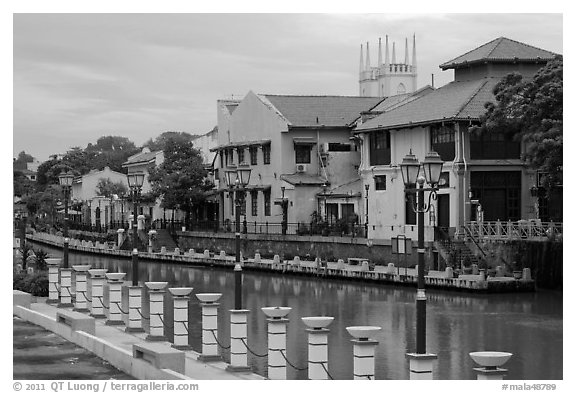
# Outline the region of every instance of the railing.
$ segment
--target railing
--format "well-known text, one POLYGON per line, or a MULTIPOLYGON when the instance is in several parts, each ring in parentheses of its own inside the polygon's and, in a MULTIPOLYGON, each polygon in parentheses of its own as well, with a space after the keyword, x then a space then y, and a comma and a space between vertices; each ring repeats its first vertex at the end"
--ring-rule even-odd
POLYGON ((492 222, 485 221, 481 222, 469 222, 464 225, 464 230, 467 236, 477 240, 545 240, 562 241, 563 233, 563 224, 552 222, 541 222, 537 220, 521 220, 516 222, 509 221, 505 222, 498 221, 492 222))

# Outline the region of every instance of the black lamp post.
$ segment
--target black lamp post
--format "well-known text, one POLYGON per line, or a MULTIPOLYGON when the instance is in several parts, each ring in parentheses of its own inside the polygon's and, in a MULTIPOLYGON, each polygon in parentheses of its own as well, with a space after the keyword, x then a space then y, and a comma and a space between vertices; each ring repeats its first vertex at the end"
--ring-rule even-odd
POLYGON ((129 186, 132 191, 133 201, 134 205, 133 224, 133 243, 132 266, 132 286, 138 286, 139 279, 138 274, 138 219, 137 221, 138 213, 138 200, 144 180, 145 174, 142 172, 135 172, 127 174, 127 177, 129 186))
POLYGON ((441 173, 443 162, 440 157, 436 152, 431 152, 426 155, 425 159, 421 164, 411 151, 405 157, 400 165, 406 193, 412 202, 412 208, 417 213, 418 229, 418 271, 416 305, 416 354, 426 354, 426 300, 424 284, 424 272, 425 268, 424 257, 425 250, 424 245, 424 213, 430 209, 430 198, 436 199, 437 186, 441 173), (424 203, 424 192, 430 191, 428 203, 424 203), (417 194, 417 204, 414 206, 413 194, 417 194), (421 166, 425 176, 420 175, 421 166), (430 187, 424 188, 425 181, 430 187), (417 189, 414 187, 418 185, 417 189))
POLYGON ((249 182, 251 172, 251 168, 246 163, 242 163, 237 166, 239 167, 229 166, 225 173, 225 177, 226 183, 231 193, 234 192, 235 196, 235 221, 236 225, 235 236, 235 247, 236 251, 235 256, 235 266, 234 270, 235 278, 235 310, 242 310, 242 271, 240 257, 240 213, 242 201, 244 197, 244 190, 249 182))
POLYGON ((288 220, 287 222, 288 216, 288 200, 285 196, 285 188, 283 185, 281 188, 282 196, 281 200, 282 214, 283 215, 282 222, 282 235, 286 235, 287 233, 287 226, 288 220))
POLYGON ((69 253, 68 246, 69 241, 68 234, 68 204, 69 194, 73 179, 73 174, 66 172, 59 175, 59 184, 63 187, 64 193, 64 217, 63 234, 64 238, 63 255, 64 262, 63 267, 68 269, 68 251, 69 253))
POLYGON ((366 190, 365 199, 366 204, 365 213, 365 237, 368 238, 368 226, 369 222, 368 209, 368 202, 370 184, 366 183, 368 184, 365 184, 365 192, 366 190))

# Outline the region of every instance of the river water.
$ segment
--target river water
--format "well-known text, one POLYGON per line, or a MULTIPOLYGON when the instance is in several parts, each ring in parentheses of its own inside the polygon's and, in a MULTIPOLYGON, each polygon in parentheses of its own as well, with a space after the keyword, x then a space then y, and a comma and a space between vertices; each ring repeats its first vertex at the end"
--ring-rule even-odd
MULTIPOLYGON (((289 316, 287 352, 288 360, 297 367, 305 367, 307 360, 307 334, 300 318, 307 316, 332 316, 336 318, 329 328, 329 372, 334 379, 352 379, 353 363, 351 338, 346 331, 347 326, 369 325, 383 327, 376 339, 379 343, 376 350, 376 379, 409 380, 408 362, 405 357, 406 353, 415 351, 415 289, 377 284, 333 280, 247 271, 243 275, 244 307, 251 310, 248 321, 248 344, 255 353, 265 354, 267 346, 266 317, 259 308, 270 306, 292 306, 289 316)), ((510 352, 514 355, 506 365, 509 371, 506 379, 530 380, 563 379, 563 337, 562 292, 540 291, 535 293, 482 295, 447 291, 427 290, 427 351, 438 355, 434 373, 436 379, 450 380, 461 379, 475 379, 474 366, 468 352, 485 350, 510 352)), ((229 310, 233 308, 234 294, 233 271, 220 268, 208 268, 140 261, 139 274, 142 281, 168 281, 170 287, 194 287, 193 293, 223 293, 219 310, 219 340, 224 346, 229 345, 229 310)), ((89 264, 94 268, 105 268, 112 272, 126 272, 127 284, 131 281, 131 263, 129 259, 103 257, 70 252, 70 265, 89 264)), ((201 352, 201 311, 198 300, 192 295, 189 307, 189 341, 194 350, 201 352)), ((249 355, 249 362, 257 373, 266 376, 266 359, 249 355)), ((171 296, 167 293, 165 301, 165 321, 168 326, 173 324, 171 296)), ((288 379, 307 379, 307 371, 298 371, 288 367, 288 379)), ((36 245, 48 251, 54 257, 62 257, 62 252, 58 248, 36 245)), ((148 312, 147 294, 143 297, 143 314, 148 312)), ((229 350, 222 350, 223 358, 229 362, 229 350)), ((172 330, 168 327, 165 334, 172 340, 172 330)), ((126 290, 123 301, 127 301, 126 290)))

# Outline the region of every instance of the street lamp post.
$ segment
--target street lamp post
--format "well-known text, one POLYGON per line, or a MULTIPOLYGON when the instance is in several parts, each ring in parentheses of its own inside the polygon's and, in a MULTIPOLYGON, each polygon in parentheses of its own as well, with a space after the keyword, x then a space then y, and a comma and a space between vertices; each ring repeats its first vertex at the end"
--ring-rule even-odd
POLYGON ((283 219, 282 220, 282 235, 286 236, 287 232, 287 228, 288 220, 287 222, 288 216, 288 200, 285 196, 285 187, 283 186, 281 187, 282 197, 281 203, 283 219))
POLYGON ((246 195, 241 196, 249 182, 251 172, 251 168, 246 163, 240 163, 237 168, 234 166, 230 166, 225 172, 225 177, 226 183, 230 191, 235 193, 235 220, 236 224, 235 241, 235 247, 236 251, 234 272, 235 276, 235 310, 242 310, 242 273, 240 257, 240 214, 242 199, 246 195))
POLYGON ((365 199, 366 204, 365 213, 365 237, 368 238, 368 226, 369 222, 368 207, 368 201, 370 184, 366 183, 368 184, 365 184, 365 192, 366 190, 365 199))
POLYGON ((63 187, 64 193, 64 216, 63 235, 64 239, 63 254, 63 267, 68 269, 68 252, 69 254, 68 245, 69 241, 68 236, 68 204, 69 194, 73 179, 73 174, 66 172, 59 175, 59 184, 63 187))
POLYGON ((138 213, 137 215, 138 207, 138 200, 144 180, 144 176, 145 176, 143 172, 135 172, 127 174, 127 177, 129 186, 132 191, 134 207, 133 222, 133 242, 132 265, 132 286, 137 287, 139 282, 138 271, 138 225, 137 221, 138 213))
POLYGON ((430 209, 431 198, 436 199, 437 186, 441 173, 443 162, 440 157, 436 152, 431 152, 426 155, 425 159, 421 164, 411 151, 405 157, 400 165, 406 192, 414 205, 413 195, 417 194, 417 206, 412 209, 417 213, 418 229, 418 271, 416 305, 416 331, 416 355, 422 355, 426 354, 426 300, 424 284, 424 272, 425 268, 424 257, 425 250, 424 245, 424 213, 430 209), (430 191, 428 203, 424 203, 424 193, 430 191), (424 189, 424 182, 428 183, 429 187, 424 189), (425 176, 420 175, 421 167, 425 176), (418 189, 413 188, 418 184, 418 189))

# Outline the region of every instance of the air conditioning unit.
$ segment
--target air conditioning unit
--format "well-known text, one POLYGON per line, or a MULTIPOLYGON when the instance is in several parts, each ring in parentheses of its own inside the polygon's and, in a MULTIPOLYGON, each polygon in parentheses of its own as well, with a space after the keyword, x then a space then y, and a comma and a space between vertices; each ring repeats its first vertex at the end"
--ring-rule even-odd
POLYGON ((298 173, 302 173, 307 172, 308 166, 307 164, 297 164, 296 167, 296 172, 298 173))

